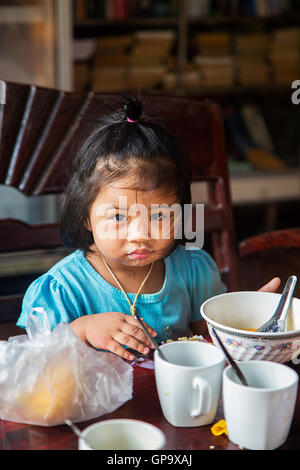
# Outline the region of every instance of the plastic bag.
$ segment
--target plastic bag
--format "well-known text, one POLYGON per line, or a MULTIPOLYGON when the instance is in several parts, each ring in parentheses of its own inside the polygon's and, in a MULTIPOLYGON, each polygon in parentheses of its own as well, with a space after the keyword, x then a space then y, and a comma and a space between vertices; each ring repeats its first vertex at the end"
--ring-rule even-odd
POLYGON ((74 422, 78 422, 92 419, 113 411, 132 397, 133 379, 133 370, 132 366, 119 357, 111 353, 103 351, 98 351, 88 346, 77 337, 68 323, 61 323, 51 332, 47 316, 42 308, 35 308, 30 314, 26 330, 28 334, 12 337, 7 341, 0 341, 0 418, 5 420, 45 426, 51 426, 64 423, 65 418, 74 422))

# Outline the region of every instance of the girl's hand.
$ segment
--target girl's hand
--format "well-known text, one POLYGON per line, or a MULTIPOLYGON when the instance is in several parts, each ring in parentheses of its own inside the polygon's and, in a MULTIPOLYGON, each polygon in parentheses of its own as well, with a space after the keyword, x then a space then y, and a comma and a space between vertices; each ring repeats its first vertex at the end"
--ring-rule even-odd
MULTIPOLYGON (((71 323, 72 328, 79 338, 88 344, 98 349, 104 349, 114 353, 127 360, 133 360, 134 356, 122 346, 122 344, 141 353, 146 354, 150 352, 150 348, 155 348, 148 339, 137 321, 132 316, 117 312, 106 312, 106 313, 86 315, 75 320, 71 323)), ((145 323, 145 325, 152 336, 158 335, 154 330, 145 323)))
POLYGON ((265 285, 258 290, 259 291, 275 293, 279 287, 281 282, 280 278, 276 277, 275 277, 265 285))

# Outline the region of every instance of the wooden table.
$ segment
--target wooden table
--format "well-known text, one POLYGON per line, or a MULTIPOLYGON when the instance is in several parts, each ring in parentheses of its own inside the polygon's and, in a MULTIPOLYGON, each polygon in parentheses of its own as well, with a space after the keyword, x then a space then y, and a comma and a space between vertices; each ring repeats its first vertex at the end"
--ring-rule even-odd
MULTIPOLYGON (((146 369, 134 364, 134 375, 133 398, 113 412, 102 417, 77 424, 82 429, 97 421, 114 418, 131 418, 146 421, 160 428, 166 434, 166 441, 165 450, 184 450, 188 451, 197 450, 242 450, 230 441, 225 434, 218 437, 211 434, 211 425, 191 428, 177 428, 168 423, 163 416, 157 394, 153 369, 146 369)), ((51 427, 42 427, 0 420, 0 450, 76 450, 78 445, 77 438, 67 425, 62 425, 51 427)), ((285 450, 295 450, 300 449, 300 386, 299 388, 295 414, 288 440, 280 449, 285 450)), ((223 418, 222 400, 221 399, 214 422, 223 418)), ((291 363, 287 363, 300 373, 300 365, 296 366, 291 363)))

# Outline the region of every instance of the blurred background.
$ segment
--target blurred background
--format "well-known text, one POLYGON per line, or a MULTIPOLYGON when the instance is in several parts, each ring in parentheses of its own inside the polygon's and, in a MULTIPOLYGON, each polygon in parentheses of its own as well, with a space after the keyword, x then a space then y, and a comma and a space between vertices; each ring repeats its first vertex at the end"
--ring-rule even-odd
MULTIPOLYGON (((292 104, 293 82, 300 79, 300 2, 296 0, 0 0, 0 79, 68 90, 91 90, 101 92, 147 92, 185 95, 213 99, 221 105, 223 111, 237 235, 238 240, 266 231, 299 226, 300 200, 300 105, 292 104)), ((60 196, 25 197, 14 188, 0 186, 0 218, 14 217, 29 223, 54 222, 58 220, 60 207, 60 196)), ((1 292, 8 292, 13 279, 28 282, 37 270, 35 260, 28 254, 18 255, 18 262, 12 257, 0 256, 1 292)), ((286 269, 287 275, 299 269, 299 256, 285 254, 269 262, 276 271, 275 262, 286 269)), ((43 253, 38 261, 39 271, 45 270, 64 254, 60 249, 50 253, 43 253)), ((205 193, 200 183, 194 183, 192 190, 194 202, 205 202, 205 193)))

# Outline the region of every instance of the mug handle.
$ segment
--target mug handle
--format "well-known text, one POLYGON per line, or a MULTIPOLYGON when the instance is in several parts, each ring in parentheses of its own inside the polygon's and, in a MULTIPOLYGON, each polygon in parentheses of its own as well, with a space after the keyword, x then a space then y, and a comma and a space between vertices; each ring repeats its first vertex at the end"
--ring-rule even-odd
POLYGON ((196 408, 192 409, 190 413, 191 417, 196 417, 200 415, 204 415, 208 413, 211 407, 211 401, 212 403, 211 394, 211 387, 208 382, 204 379, 200 377, 195 377, 192 384, 193 388, 199 391, 199 400, 198 405, 196 408))

